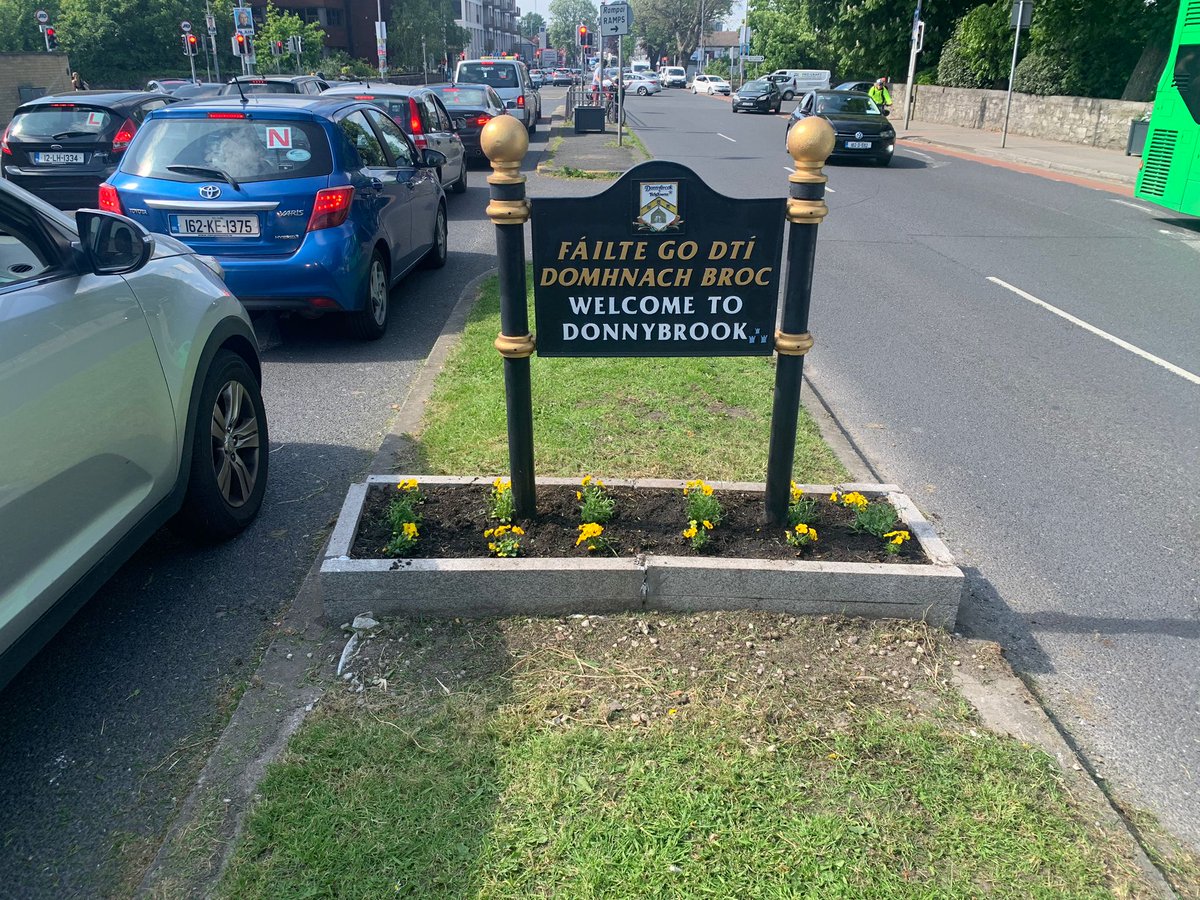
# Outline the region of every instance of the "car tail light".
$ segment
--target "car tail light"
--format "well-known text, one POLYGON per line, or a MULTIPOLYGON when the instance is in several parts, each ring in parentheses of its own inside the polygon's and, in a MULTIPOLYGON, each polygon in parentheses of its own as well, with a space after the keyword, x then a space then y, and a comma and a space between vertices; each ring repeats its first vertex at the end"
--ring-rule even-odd
POLYGON ((13 155, 8 143, 8 136, 11 129, 11 121, 5 128, 3 133, 0 137, 0 152, 4 155, 13 155))
POLYGON ((525 98, 524 94, 520 94, 517 99, 517 107, 523 109, 525 106, 525 98))
POLYGON ((127 118, 121 126, 113 139, 112 146, 112 153, 118 153, 123 152, 129 145, 136 131, 136 125, 131 118, 127 118))
POLYGON ((99 187, 99 191, 98 200, 100 209, 114 213, 123 214, 123 210, 118 191, 112 184, 102 183, 99 187))
POLYGON ((245 119, 246 117, 245 113, 235 112, 211 112, 206 116, 211 119, 245 119))
POLYGON ((340 226, 347 218, 353 197, 354 187, 344 187, 323 189, 317 192, 307 231, 313 231, 340 226))
POLYGON ((414 143, 418 149, 425 149, 427 146, 427 140, 424 134, 421 119, 415 98, 409 97, 410 115, 410 122, 409 120, 410 133, 413 138, 414 143))
POLYGON ((479 127, 485 126, 493 117, 490 115, 485 114, 480 116, 476 118, 473 124, 479 127))

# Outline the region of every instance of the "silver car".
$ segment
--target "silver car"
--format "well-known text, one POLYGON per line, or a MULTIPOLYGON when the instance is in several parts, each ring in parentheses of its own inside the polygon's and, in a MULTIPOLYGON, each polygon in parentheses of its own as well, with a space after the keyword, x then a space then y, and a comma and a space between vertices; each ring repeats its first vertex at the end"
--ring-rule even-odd
POLYGON ((21 189, 0 180, 0 687, 8 680, 151 533, 173 517, 182 530, 205 541, 230 537, 249 525, 261 507, 268 471, 268 433, 261 394, 258 346, 247 314, 220 279, 219 266, 167 236, 153 236, 122 215, 81 209, 73 220, 21 189))

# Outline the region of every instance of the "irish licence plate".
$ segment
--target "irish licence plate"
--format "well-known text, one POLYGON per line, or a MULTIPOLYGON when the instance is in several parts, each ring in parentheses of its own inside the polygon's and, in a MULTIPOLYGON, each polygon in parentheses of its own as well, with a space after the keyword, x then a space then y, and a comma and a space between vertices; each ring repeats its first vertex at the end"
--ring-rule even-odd
POLYGON ((259 236, 259 219, 255 216, 229 216, 197 214, 199 215, 171 215, 171 234, 194 236, 259 236))
POLYGON ((844 146, 848 149, 870 149, 872 146, 872 142, 868 141, 847 141, 844 146))
POLYGON ((35 164, 48 165, 79 164, 84 163, 84 154, 76 152, 36 152, 34 155, 35 164))

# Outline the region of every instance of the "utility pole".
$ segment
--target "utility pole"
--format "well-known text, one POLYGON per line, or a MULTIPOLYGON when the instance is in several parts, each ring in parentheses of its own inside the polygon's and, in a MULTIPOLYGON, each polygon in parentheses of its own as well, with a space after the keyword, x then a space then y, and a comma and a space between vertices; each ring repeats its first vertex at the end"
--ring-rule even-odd
POLYGON ((1017 63, 1020 33, 1023 28, 1028 28, 1031 21, 1033 4, 1031 0, 1014 0, 1011 13, 1010 27, 1014 30, 1014 45, 1008 85, 1005 116, 1001 147, 1006 146, 1013 89, 1013 83, 1015 79, 1015 68, 1017 63))
POLYGON ((924 28, 924 24, 921 20, 921 0, 917 0, 917 5, 914 14, 910 39, 910 56, 905 97, 905 110, 904 127, 908 129, 915 100, 915 71, 917 56, 922 49, 924 28))
POLYGON ((705 31, 704 8, 704 0, 700 0, 699 11, 700 15, 699 32, 699 55, 697 73, 704 73, 705 69, 704 58, 704 43, 705 31))
POLYGON ((212 52, 213 64, 216 81, 220 82, 221 78, 219 64, 219 58, 217 50, 216 37, 217 33, 215 16, 212 13, 209 0, 206 0, 206 27, 212 52))
POLYGON ((426 51, 426 39, 424 35, 422 35, 421 43, 422 51, 423 84, 428 84, 428 59, 426 51))
POLYGON ((377 0, 377 18, 375 23, 377 47, 377 58, 379 74, 380 79, 385 78, 387 69, 386 30, 386 25, 382 17, 381 0, 377 0))

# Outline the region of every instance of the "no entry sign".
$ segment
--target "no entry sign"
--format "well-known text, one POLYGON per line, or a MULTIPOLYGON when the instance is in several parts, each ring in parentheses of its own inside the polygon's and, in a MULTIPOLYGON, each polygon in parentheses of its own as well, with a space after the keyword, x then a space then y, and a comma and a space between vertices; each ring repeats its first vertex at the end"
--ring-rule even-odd
POLYGON ((716 193, 686 166, 653 160, 631 169, 603 193, 590 198, 536 198, 532 200, 532 232, 538 355, 548 356, 599 357, 655 357, 768 355, 772 352, 777 309, 785 201, 781 199, 732 199, 716 193))

